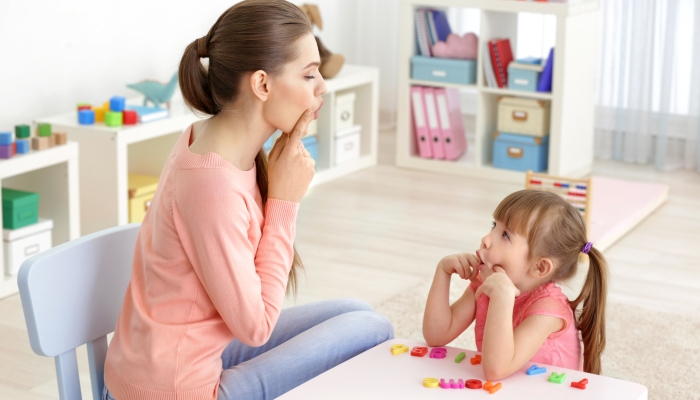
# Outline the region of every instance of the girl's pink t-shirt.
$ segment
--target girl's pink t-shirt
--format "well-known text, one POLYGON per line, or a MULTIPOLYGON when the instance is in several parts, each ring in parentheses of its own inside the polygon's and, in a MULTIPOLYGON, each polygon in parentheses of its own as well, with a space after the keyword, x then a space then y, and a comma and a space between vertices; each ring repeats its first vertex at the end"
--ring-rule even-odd
MULTIPOLYGON (((549 335, 540 349, 530 361, 537 363, 542 363, 575 370, 582 370, 582 360, 580 335, 576 325, 572 309, 568 303, 568 299, 554 282, 550 282, 537 288, 522 294, 515 299, 513 314, 513 331, 528 317, 534 315, 543 315, 561 318, 565 323, 565 328, 549 335)), ((482 351, 483 338, 490 297, 483 295, 476 301, 475 330, 475 338, 478 351, 482 351)), ((475 292, 482 283, 472 281, 470 288, 475 292)))

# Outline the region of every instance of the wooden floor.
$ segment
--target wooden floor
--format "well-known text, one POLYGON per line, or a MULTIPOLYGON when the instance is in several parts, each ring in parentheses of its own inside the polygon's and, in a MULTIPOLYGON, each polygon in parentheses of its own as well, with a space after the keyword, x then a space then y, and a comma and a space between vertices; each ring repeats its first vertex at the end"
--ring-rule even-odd
MULTIPOLYGON (((476 250, 481 237, 490 229, 491 214, 502 197, 521 188, 517 185, 399 169, 394 166, 394 132, 381 132, 380 137, 380 165, 315 188, 304 199, 298 220, 297 245, 307 269, 297 300, 287 300, 287 306, 336 297, 351 296, 361 298, 375 305, 418 284, 431 276, 438 260, 446 254, 476 250)), ((671 186, 668 202, 606 252, 612 273, 610 299, 675 312, 700 312, 700 174, 689 172, 660 173, 647 166, 635 166, 596 161, 593 174, 622 178, 665 183, 671 186)), ((29 346, 19 296, 13 296, 0 301, 0 399, 58 399, 53 360, 34 355, 29 346)), ((84 397, 89 398, 85 350, 80 348, 79 361, 83 373, 84 397)))

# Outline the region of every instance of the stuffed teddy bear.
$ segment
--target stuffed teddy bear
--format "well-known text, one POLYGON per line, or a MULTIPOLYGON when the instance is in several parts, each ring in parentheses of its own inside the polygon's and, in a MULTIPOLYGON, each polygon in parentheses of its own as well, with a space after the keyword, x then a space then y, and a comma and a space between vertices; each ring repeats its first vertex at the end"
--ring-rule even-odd
MULTIPOLYGON (((321 64, 319 67, 319 72, 324 79, 330 79, 337 75, 344 63, 345 59, 341 54, 333 54, 323 45, 319 37, 315 36, 321 60, 321 64)), ((298 7, 305 13, 312 25, 316 25, 321 31, 323 28, 322 20, 317 5, 304 4, 298 7)))

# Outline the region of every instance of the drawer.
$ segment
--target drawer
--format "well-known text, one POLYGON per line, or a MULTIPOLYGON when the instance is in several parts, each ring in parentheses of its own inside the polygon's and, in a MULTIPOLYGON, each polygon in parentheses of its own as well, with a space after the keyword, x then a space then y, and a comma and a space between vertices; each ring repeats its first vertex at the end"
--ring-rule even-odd
POLYGON ((22 263, 27 259, 35 255, 52 247, 52 230, 46 230, 11 241, 3 241, 4 251, 5 274, 11 276, 16 275, 22 263))
POLYGON ((355 100, 356 96, 354 92, 348 92, 350 93, 341 94, 336 96, 335 121, 335 130, 341 130, 350 128, 355 125, 354 110, 355 100))
POLYGON ((338 131, 335 138, 334 152, 334 164, 339 165, 352 160, 360 158, 360 148, 361 126, 355 126, 344 131, 338 131))
POLYGON ((498 113, 497 130, 500 132, 542 137, 549 134, 550 118, 550 102, 540 100, 509 97, 502 97, 498 102, 498 113))
POLYGON ((463 60, 416 56, 411 57, 411 79, 459 84, 474 84, 476 81, 476 60, 463 60))

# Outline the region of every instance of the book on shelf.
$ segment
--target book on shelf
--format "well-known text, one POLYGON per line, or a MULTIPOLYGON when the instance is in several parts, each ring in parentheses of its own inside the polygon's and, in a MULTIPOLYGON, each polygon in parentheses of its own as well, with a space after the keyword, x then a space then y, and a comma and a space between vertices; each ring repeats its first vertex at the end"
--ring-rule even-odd
POLYGON ((416 145, 420 157, 425 158, 432 158, 432 146, 430 140, 427 121, 426 111, 423 98, 423 88, 420 86, 411 86, 411 105, 416 141, 416 145))
POLYGON ((437 35, 439 41, 446 41, 448 36, 452 32, 445 12, 441 10, 432 11, 433 18, 436 31, 437 35))
POLYGON ((433 12, 430 10, 425 10, 424 13, 427 23, 431 46, 435 45, 436 44, 438 40, 437 33, 435 26, 434 17, 433 12))
POLYGON ((431 57, 431 44, 429 39, 429 35, 427 26, 427 22, 425 17, 424 10, 415 10, 416 33, 416 37, 419 51, 421 56, 427 57, 431 57))
POLYGON ((436 88, 430 87, 422 87, 423 94, 423 98, 427 119, 429 138, 431 143, 432 155, 434 159, 445 159, 444 137, 443 139, 438 115, 437 106, 435 99, 435 92, 436 88))
POLYGON ((458 160, 467 149, 467 142, 462 118, 459 89, 455 88, 435 88, 435 99, 440 122, 441 136, 443 140, 446 160, 458 160))
POLYGON ((164 108, 153 107, 143 106, 130 106, 130 105, 125 108, 136 111, 138 116, 139 122, 144 123, 150 122, 161 119, 167 118, 169 115, 169 110, 164 108))
POLYGON ((418 46, 419 55, 426 57, 432 57, 432 46, 439 41, 445 42, 451 31, 445 11, 426 9, 421 8, 415 11, 415 21, 416 39, 418 46))
POLYGON ((490 54, 495 77, 499 88, 507 88, 508 84, 508 74, 507 69, 508 65, 513 59, 512 51, 509 38, 497 38, 488 42, 490 46, 490 54))
POLYGON ((483 56, 484 70, 484 74, 486 81, 487 86, 491 88, 497 88, 498 86, 496 81, 492 61, 491 63, 490 50, 491 46, 489 42, 485 42, 485 51, 483 56))

